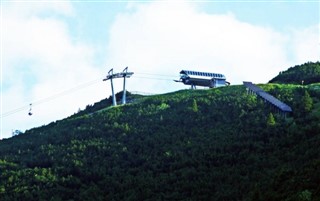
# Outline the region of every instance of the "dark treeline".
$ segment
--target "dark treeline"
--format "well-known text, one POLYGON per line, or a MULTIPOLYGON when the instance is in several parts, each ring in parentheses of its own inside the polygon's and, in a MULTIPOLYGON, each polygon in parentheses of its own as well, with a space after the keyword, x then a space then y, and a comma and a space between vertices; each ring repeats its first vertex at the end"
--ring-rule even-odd
POLYGON ((304 64, 291 67, 287 70, 283 72, 280 72, 279 75, 274 78, 269 82, 271 83, 275 83, 296 84, 304 84, 319 83, 320 81, 320 63, 319 61, 317 62, 308 62, 304 64))
POLYGON ((208 90, 186 90, 168 94, 146 97, 136 97, 131 104, 103 109, 98 105, 90 107, 70 117, 39 128, 32 129, 10 139, 0 141, 0 200, 50 200, 54 201, 63 200, 189 200, 248 200, 257 201, 261 200, 276 201, 320 200, 320 93, 319 84, 302 87, 298 85, 270 84, 260 86, 293 107, 293 113, 285 118, 275 110, 255 96, 247 95, 244 86, 232 86, 208 90))

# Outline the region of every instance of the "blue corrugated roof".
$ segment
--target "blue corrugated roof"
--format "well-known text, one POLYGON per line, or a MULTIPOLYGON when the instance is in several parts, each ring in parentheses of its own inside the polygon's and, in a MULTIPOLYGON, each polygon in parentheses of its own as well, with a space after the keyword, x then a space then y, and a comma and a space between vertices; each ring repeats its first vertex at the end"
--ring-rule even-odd
POLYGON ((189 75, 200 76, 209 77, 216 78, 225 79, 225 76, 222 74, 213 73, 205 72, 192 71, 188 70, 183 70, 179 73, 183 73, 189 75))
POLYGON ((248 88, 254 92, 262 98, 270 103, 275 106, 279 108, 281 111, 286 112, 292 112, 292 111, 291 107, 281 101, 273 96, 266 92, 262 89, 259 87, 255 85, 251 82, 243 82, 244 85, 248 88))
POLYGON ((244 86, 245 86, 250 89, 254 92, 257 93, 263 91, 265 91, 259 87, 255 85, 251 82, 244 82, 246 81, 243 82, 244 86))

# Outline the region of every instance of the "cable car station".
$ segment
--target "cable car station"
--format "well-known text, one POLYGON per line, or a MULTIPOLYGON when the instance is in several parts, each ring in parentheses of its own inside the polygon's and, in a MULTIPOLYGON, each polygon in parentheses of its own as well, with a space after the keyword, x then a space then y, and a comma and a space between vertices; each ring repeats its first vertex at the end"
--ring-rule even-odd
POLYGON ((206 72, 202 72, 186 70, 182 70, 180 73, 180 80, 174 80, 177 82, 181 82, 185 84, 186 85, 191 85, 192 90, 193 89, 196 89, 196 86, 200 86, 212 88, 220 87, 228 85, 230 85, 230 83, 226 81, 226 77, 222 74, 212 73, 206 72))

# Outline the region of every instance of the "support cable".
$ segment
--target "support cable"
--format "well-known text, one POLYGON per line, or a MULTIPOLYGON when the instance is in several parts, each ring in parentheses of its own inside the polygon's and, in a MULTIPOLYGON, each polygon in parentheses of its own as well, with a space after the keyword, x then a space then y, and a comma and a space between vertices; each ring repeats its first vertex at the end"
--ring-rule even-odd
MULTIPOLYGON (((33 104, 31 105, 35 106, 48 102, 61 97, 75 92, 85 88, 93 85, 99 82, 100 82, 101 78, 94 80, 81 84, 77 86, 61 92, 53 95, 46 98, 40 99, 31 103, 33 104)), ((26 105, 19 108, 14 109, 10 111, 2 113, 1 115, 1 119, 2 118, 9 116, 18 112, 24 111, 30 107, 30 104, 26 104, 26 105)))
MULTIPOLYGON (((102 78, 98 78, 98 79, 93 80, 76 86, 74 87, 58 93, 48 97, 31 102, 33 106, 35 106, 49 102, 54 100, 55 99, 62 97, 80 90, 93 85, 101 81, 102 78)), ((155 76, 168 77, 175 77, 177 76, 160 74, 148 73, 139 72, 135 74, 146 75, 150 75, 150 77, 142 76, 133 76, 132 78, 146 79, 157 80, 168 81, 172 81, 172 79, 168 79, 155 77, 155 76)), ((4 118, 10 116, 14 114, 22 111, 26 111, 30 107, 30 103, 29 103, 22 106, 20 107, 1 114, 0 118, 4 118)))

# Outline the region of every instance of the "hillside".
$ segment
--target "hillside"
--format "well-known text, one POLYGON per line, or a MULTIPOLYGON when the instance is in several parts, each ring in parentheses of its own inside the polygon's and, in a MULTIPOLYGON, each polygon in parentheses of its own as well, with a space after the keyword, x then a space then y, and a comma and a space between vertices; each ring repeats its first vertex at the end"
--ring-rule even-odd
POLYGON ((274 83, 293 84, 305 84, 320 83, 320 63, 319 61, 317 62, 308 62, 304 64, 291 67, 287 70, 279 73, 280 74, 268 82, 270 83, 274 83))
POLYGON ((259 86, 293 107, 294 112, 289 117, 284 118, 255 96, 248 95, 243 86, 232 86, 207 90, 185 90, 167 94, 137 98, 131 103, 124 106, 110 107, 102 109, 103 101, 95 106, 88 106, 86 110, 60 121, 54 122, 46 126, 32 129, 10 139, 0 141, 0 200, 130 200, 273 200, 295 201, 300 200, 320 200, 320 84, 315 84, 306 86, 278 84, 268 84, 259 86))

